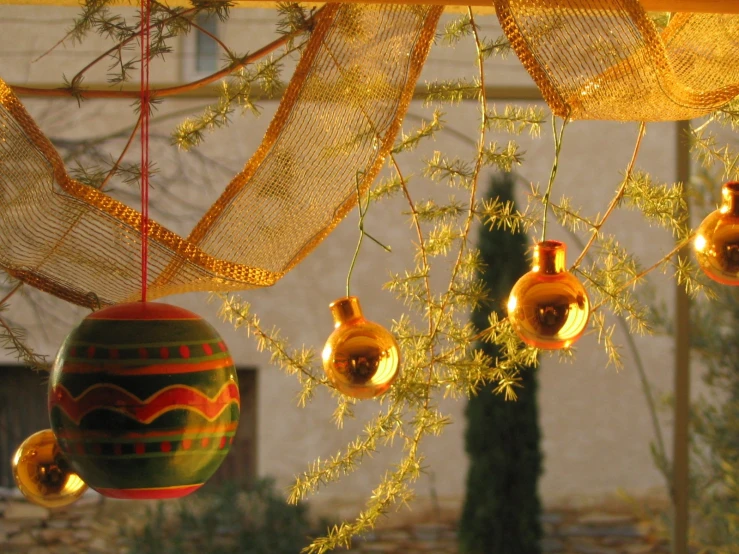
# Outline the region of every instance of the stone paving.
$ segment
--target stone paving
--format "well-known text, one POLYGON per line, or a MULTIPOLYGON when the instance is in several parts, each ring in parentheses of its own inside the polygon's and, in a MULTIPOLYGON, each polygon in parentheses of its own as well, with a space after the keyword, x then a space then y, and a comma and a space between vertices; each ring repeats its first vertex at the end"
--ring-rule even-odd
MULTIPOLYGON (((52 510, 29 504, 16 491, 0 492, 0 551, 4 554, 128 554, 121 537, 120 525, 135 520, 133 513, 122 513, 120 503, 104 501, 97 495, 87 495, 71 507, 52 510)), ((658 539, 657 529, 650 523, 638 520, 633 514, 588 510, 549 510, 542 517, 545 536, 542 542, 543 554, 665 554, 669 552, 666 544, 658 539)), ((422 522, 394 528, 380 528, 355 541, 349 554, 458 554, 456 528, 453 522, 422 522)))
MULTIPOLYGON (((657 538, 657 531, 652 524, 639 521, 633 515, 607 513, 592 511, 562 511, 547 511, 542 517, 545 536, 542 542, 542 553, 549 554, 666 554, 670 551, 666 544, 657 538)), ((450 523, 420 523, 402 527, 377 530, 356 541, 349 552, 353 554, 458 554, 456 527, 450 523)), ((500 554, 516 554, 512 553, 495 553, 500 554)))

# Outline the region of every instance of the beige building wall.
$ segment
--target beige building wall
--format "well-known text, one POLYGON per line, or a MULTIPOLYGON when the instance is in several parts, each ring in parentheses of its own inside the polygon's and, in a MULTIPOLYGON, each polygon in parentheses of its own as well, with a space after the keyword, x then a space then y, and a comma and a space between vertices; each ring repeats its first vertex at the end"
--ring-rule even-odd
MULTIPOLYGON (((592 331, 578 343, 574 361, 561 364, 557 355, 543 355, 539 395, 545 471, 539 486, 545 505, 604 502, 621 489, 634 496, 663 495, 663 483, 650 458, 649 443, 655 439, 640 380, 631 352, 624 347, 624 369, 609 367, 592 331)), ((204 294, 167 299, 195 310, 220 327, 238 364, 258 368, 258 473, 275 477, 284 488, 316 458, 332 456, 361 430, 365 421, 381 407, 381 401, 364 401, 358 406, 356 420, 337 430, 329 419, 336 403, 326 391, 320 391, 306 409, 296 407, 297 381, 275 368, 244 331, 216 321, 217 304, 208 304, 204 294)), ((348 265, 358 237, 355 212, 303 262, 273 288, 243 292, 266 327, 276 326, 295 343, 319 350, 333 328, 327 304, 343 295, 348 265)), ((65 46, 37 61, 32 61, 61 38, 75 9, 0 6, 0 77, 13 84, 58 85, 62 72, 69 77, 104 45, 94 42, 73 49, 65 46)), ((587 214, 603 213, 631 156, 638 128, 635 123, 574 122, 566 134, 554 197, 569 195, 587 214)), ((172 218, 158 213, 159 220, 181 233, 186 233, 258 145, 277 102, 263 102, 264 116, 236 118, 231 127, 213 134, 201 151, 217 159, 222 167, 198 175, 201 186, 162 183, 151 192, 154 204, 169 206, 172 194, 188 201, 172 218)), ((382 286, 390 273, 412 265, 412 234, 402 200, 394 200, 373 206, 365 222, 371 233, 394 248, 391 256, 368 242, 362 250, 353 278, 353 292, 360 297, 368 318, 387 325, 405 310, 382 286)), ((453 422, 440 437, 426 438, 423 446, 428 470, 416 485, 418 502, 396 517, 416 517, 433 506, 456 512, 463 501, 467 462, 463 444, 465 400, 443 400, 441 404, 453 422)), ((105 133, 131 123, 128 102, 87 101, 78 109, 76 102, 23 99, 46 133, 58 139, 105 133)), ((399 459, 399 448, 383 448, 338 484, 329 486, 309 500, 316 511, 345 518, 357 512, 387 467, 399 459)), ((447 110, 448 131, 402 160, 404 173, 419 175, 420 161, 436 151, 470 156, 477 134, 477 106, 470 102, 447 110)), ((644 223, 636 213, 617 213, 604 230, 612 232, 648 266, 672 248, 671 236, 644 223)), ((28 323, 31 336, 39 350, 50 355, 83 311, 42 296, 42 307, 55 317, 40 320, 19 302, 13 316, 28 323)), ((649 124, 637 166, 668 182, 675 180, 675 125, 649 124)), ((259 10, 234 10, 234 20, 225 27, 225 40, 241 51, 252 50, 272 38, 271 12, 259 10)), ((525 156, 518 196, 524 204, 529 183, 545 185, 554 152, 548 123, 541 138, 519 137, 525 156)), ((649 380, 658 392, 670 392, 674 353, 671 339, 664 337, 635 338, 649 380)), ((455 50, 435 46, 421 80, 475 75, 473 59, 464 45, 455 50)), ((486 64, 488 85, 533 85, 514 57, 486 64)), ((432 194, 445 198, 454 191, 415 177, 411 190, 417 200, 432 194)), ((179 82, 182 62, 175 60, 156 68, 157 85, 179 82)), ((673 284, 658 274, 650 282, 658 299, 672 305, 673 284)), ((165 103, 156 116, 204 105, 207 99, 193 98, 165 103)), ((156 149, 160 165, 187 163, 190 155, 156 149)), ((431 112, 414 101, 405 127, 408 131, 431 112)), ((571 262, 579 250, 563 230, 553 227, 551 236, 569 242, 571 262)), ((481 20, 488 35, 497 35, 495 18, 481 20)), ((119 197, 135 205, 136 192, 123 190, 119 197)), ((157 133, 171 129, 173 119, 155 127, 157 133)), ((487 170, 480 181, 483 191, 491 175, 487 170)), ((87 78, 87 84, 101 83, 100 75, 87 78)), ((669 436, 669 415, 661 417, 669 436)), ((616 341, 625 346, 624 337, 617 330, 616 341)))

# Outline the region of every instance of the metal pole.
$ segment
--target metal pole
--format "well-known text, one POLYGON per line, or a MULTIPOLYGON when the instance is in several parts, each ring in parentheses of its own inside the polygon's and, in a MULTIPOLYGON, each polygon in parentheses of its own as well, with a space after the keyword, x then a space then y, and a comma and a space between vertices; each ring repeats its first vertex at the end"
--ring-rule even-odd
MULTIPOLYGON (((673 538, 673 554, 688 554, 689 508, 689 426, 690 391, 690 300, 683 286, 677 284, 676 293, 675 372, 674 379, 674 418, 672 484, 671 492, 674 515, 673 538)), ((676 123, 676 135, 677 179, 686 186, 690 178, 690 156, 688 139, 689 121, 681 121, 676 123)), ((679 253, 680 258, 690 256, 690 247, 686 245, 679 253)))

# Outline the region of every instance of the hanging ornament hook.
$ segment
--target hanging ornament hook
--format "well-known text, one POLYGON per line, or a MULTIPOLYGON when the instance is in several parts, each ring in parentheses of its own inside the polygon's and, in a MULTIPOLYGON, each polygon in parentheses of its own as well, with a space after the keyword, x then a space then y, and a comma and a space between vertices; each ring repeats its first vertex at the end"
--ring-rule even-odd
POLYGON ((558 169, 561 149, 564 132, 569 120, 569 114, 570 110, 568 107, 567 114, 562 119, 562 125, 557 133, 556 116, 552 113, 552 128, 555 150, 554 157, 546 191, 543 199, 544 211, 542 221, 542 229, 541 242, 546 241, 547 224, 547 220, 550 204, 551 193, 558 169))
POLYGON ((391 247, 384 244, 364 230, 364 220, 371 201, 369 191, 367 194, 366 202, 363 207, 360 186, 361 181, 366 172, 359 170, 355 176, 357 200, 357 205, 359 213, 359 223, 358 223, 360 234, 358 241, 350 266, 347 277, 346 286, 346 296, 350 298, 350 287, 351 279, 364 236, 368 238, 384 249, 387 252, 392 253, 391 247))

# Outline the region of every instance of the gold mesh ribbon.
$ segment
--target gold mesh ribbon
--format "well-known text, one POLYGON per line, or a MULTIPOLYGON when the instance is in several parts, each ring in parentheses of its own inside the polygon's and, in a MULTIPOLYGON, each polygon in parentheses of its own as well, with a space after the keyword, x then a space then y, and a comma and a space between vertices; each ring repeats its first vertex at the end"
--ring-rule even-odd
POLYGON ((540 89, 549 106, 556 115, 573 119, 640 120, 656 121, 689 119, 707 114, 739 95, 739 15, 675 13, 661 34, 636 0, 494 0, 495 8, 503 28, 519 58, 540 89))
MULTIPOLYGON (((356 203, 357 176, 361 190, 366 190, 377 174, 395 140, 434 35, 442 7, 419 6, 336 4, 324 8, 261 146, 186 239, 152 221, 150 225, 148 297, 152 299, 175 293, 209 290, 233 290, 272 285, 325 238, 356 203)), ((8 87, 0 79, 0 265, 16 278, 74 303, 90 306, 136 300, 140 297, 140 213, 67 175, 61 158, 8 87)))

